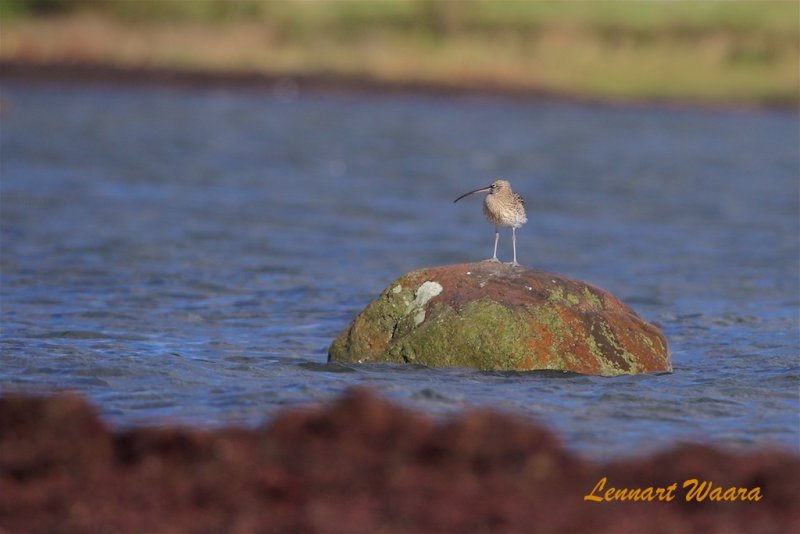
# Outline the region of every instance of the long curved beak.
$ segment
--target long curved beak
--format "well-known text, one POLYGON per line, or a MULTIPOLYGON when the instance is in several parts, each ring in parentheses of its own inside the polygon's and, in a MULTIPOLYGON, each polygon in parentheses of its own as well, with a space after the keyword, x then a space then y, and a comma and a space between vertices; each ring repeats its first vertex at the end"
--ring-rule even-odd
POLYGON ((480 188, 466 193, 460 196, 452 202, 456 203, 460 200, 465 197, 476 193, 487 192, 491 191, 491 186, 487 186, 487 187, 480 188))

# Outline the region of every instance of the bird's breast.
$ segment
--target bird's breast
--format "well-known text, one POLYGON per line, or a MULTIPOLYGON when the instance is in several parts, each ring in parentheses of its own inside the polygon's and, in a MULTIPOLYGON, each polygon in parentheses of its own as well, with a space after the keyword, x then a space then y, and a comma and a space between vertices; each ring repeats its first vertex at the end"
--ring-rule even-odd
POLYGON ((523 203, 520 198, 516 198, 510 195, 506 198, 491 194, 485 198, 484 205, 484 213, 489 222, 497 226, 510 227, 518 228, 527 222, 527 219, 523 203))

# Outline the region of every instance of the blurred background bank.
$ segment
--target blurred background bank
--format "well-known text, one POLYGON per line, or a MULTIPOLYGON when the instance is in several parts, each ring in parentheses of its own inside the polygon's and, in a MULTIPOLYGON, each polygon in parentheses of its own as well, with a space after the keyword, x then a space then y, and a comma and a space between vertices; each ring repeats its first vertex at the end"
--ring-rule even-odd
POLYGON ((8 63, 109 66, 279 76, 309 76, 406 87, 562 95, 580 99, 620 101, 660 101, 794 106, 799 98, 800 3, 792 1, 664 1, 618 2, 433 0, 379 1, 151 0, 0 0, 1 38, 0 59, 8 63))

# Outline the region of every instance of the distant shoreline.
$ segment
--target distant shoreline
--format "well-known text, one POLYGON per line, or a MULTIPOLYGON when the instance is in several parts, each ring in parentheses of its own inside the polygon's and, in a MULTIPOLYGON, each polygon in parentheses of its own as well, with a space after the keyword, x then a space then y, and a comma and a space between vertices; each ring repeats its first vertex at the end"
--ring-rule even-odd
POLYGON ((216 69, 188 68, 184 69, 159 66, 131 66, 89 61, 50 61, 46 62, 2 59, 0 63, 0 83, 11 81, 122 85, 129 86, 169 86, 185 88, 221 88, 239 90, 269 91, 279 98, 291 98, 299 91, 320 93, 414 95, 437 97, 475 97, 496 98, 520 101, 546 101, 619 107, 657 107, 689 109, 723 109, 800 111, 797 102, 776 102, 710 101, 703 99, 653 98, 608 98, 547 90, 516 87, 500 84, 491 86, 465 83, 438 83, 426 81, 400 82, 376 79, 368 76, 322 73, 284 74, 259 71, 228 71, 216 69))
POLYGON ((53 0, 61 9, 28 11, 25 0, 0 0, 10 14, 4 16, 0 70, 17 78, 267 89, 331 92, 503 97, 522 101, 549 100, 620 106, 757 109, 796 109, 800 103, 798 28, 792 22, 800 11, 787 3, 768 2, 756 7, 743 2, 700 7, 678 3, 648 5, 612 2, 583 4, 559 3, 557 10, 547 3, 443 2, 220 2, 198 1, 172 2, 170 10, 161 10, 162 3, 53 0))

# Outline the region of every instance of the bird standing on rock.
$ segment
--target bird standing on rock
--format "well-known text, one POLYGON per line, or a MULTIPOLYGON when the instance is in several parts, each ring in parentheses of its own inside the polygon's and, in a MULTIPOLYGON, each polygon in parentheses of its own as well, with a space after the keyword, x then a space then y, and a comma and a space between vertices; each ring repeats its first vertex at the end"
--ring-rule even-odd
POLYGON ((499 239, 499 227, 512 227, 513 260, 510 265, 519 266, 516 256, 516 240, 515 231, 527 222, 524 206, 524 202, 521 196, 513 192, 508 181, 500 179, 492 182, 490 186, 477 189, 464 194, 454 200, 454 203, 463 198, 472 194, 484 192, 488 193, 484 200, 483 211, 489 222, 495 225, 495 237, 493 257, 487 261, 499 262, 497 255, 497 247, 499 239))

